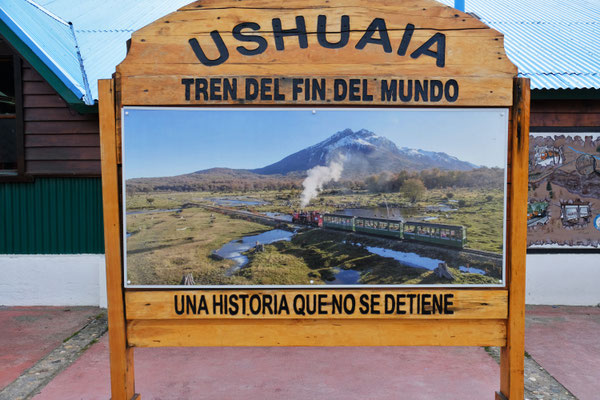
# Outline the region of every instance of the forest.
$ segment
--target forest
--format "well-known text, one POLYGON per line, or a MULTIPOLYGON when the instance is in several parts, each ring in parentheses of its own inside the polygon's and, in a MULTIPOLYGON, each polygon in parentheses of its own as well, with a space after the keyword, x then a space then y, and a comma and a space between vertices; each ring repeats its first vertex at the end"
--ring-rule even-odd
MULTIPOLYGON (((247 192, 269 190, 280 190, 301 189, 305 174, 269 175, 256 174, 245 170, 236 170, 220 168, 171 177, 149 178, 139 178, 127 180, 127 190, 128 194, 139 193, 162 192, 193 192, 197 191, 224 192, 247 192)), ((420 171, 408 171, 404 170, 397 173, 387 172, 365 177, 357 177, 343 178, 337 182, 331 182, 326 185, 325 189, 336 189, 365 190, 375 193, 386 193, 399 192, 407 182, 412 185, 422 185, 427 189, 462 188, 501 188, 504 181, 504 169, 482 167, 466 171, 432 169, 420 171)))

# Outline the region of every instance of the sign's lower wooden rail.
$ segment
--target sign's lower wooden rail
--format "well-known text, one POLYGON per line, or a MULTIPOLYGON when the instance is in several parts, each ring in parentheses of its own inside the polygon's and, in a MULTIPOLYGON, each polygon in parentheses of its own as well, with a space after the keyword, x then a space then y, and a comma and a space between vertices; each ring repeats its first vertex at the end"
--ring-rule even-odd
POLYGON ((469 320, 409 320, 375 319, 367 322, 359 319, 332 320, 316 319, 297 319, 277 320, 269 319, 241 320, 205 319, 207 320, 127 320, 127 335, 128 345, 133 347, 206 346, 406 346, 506 346, 506 320, 491 319, 469 320))
POLYGON ((329 320, 368 319, 391 320, 464 320, 496 319, 502 320, 507 318, 508 291, 504 289, 494 290, 477 290, 424 288, 418 289, 328 290, 311 289, 259 290, 126 290, 125 296, 126 314, 128 320, 204 320, 208 319, 227 320, 276 320, 299 319, 329 320))

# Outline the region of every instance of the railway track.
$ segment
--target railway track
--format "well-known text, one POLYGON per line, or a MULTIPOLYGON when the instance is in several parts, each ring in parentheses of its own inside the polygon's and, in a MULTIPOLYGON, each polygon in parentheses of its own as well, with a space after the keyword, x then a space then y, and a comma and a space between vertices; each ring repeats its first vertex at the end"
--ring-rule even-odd
POLYGON ((495 258, 502 259, 502 254, 495 253, 481 250, 477 250, 468 248, 463 248, 458 251, 460 251, 472 254, 495 258))
MULTIPOLYGON (((286 224, 298 228, 307 226, 295 224, 291 222, 261 214, 254 213, 247 211, 202 204, 196 204, 200 207, 213 211, 228 215, 235 215, 241 217, 251 218, 260 222, 267 223, 274 226, 281 224, 286 224)), ((502 254, 495 253, 487 251, 468 248, 456 248, 448 246, 444 246, 444 248, 457 251, 491 258, 502 259, 502 254)), ((370 235, 366 235, 356 232, 347 232, 345 233, 350 233, 368 238, 377 238, 377 236, 370 235)), ((324 228, 319 228, 333 232, 344 232, 339 230, 324 228)), ((427 245, 427 243, 421 242, 415 242, 423 245, 427 245)), ((381 240, 389 240, 391 239, 382 237, 381 240)))

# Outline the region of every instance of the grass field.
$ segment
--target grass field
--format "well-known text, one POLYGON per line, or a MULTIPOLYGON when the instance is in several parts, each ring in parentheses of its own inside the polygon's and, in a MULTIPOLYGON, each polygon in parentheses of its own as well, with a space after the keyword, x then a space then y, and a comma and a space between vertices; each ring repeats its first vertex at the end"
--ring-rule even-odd
MULTIPOLYGON (((464 189, 455 189, 443 190, 427 190, 422 199, 415 204, 410 204, 398 193, 374 194, 366 192, 353 192, 325 191, 307 207, 307 210, 317 210, 324 213, 346 208, 360 208, 383 207, 387 204, 391 207, 403 207, 412 215, 419 218, 433 217, 438 219, 430 221, 467 227, 467 247, 476 249, 501 253, 503 245, 503 223, 504 199, 502 190, 464 189), (444 204, 457 210, 446 212, 428 210, 427 206, 434 206, 444 204)), ((299 208, 299 190, 289 190, 285 191, 267 191, 222 193, 208 192, 157 192, 150 194, 139 193, 127 196, 127 210, 158 209, 168 209, 177 208, 190 203, 200 204, 214 198, 256 199, 268 203, 260 206, 244 206, 236 208, 257 212, 280 212, 288 215, 299 208)))
MULTIPOLYGON (((130 235, 127 239, 127 279, 131 285, 178 285, 185 274, 192 273, 197 285, 258 285, 323 284, 334 279, 336 272, 351 269, 360 273, 359 284, 424 284, 449 283, 437 277, 429 270, 405 266, 392 259, 378 256, 367 251, 365 245, 382 245, 380 238, 361 238, 362 245, 353 244, 355 235, 314 229, 298 233, 291 241, 283 241, 264 246, 264 252, 247 252, 249 264, 229 277, 228 273, 235 263, 230 260, 218 260, 211 256, 212 252, 230 241, 264 232, 273 228, 257 223, 210 212, 200 208, 186 208, 178 212, 152 212, 127 215, 127 231, 130 235)), ((456 280, 450 283, 499 283, 500 269, 498 265, 484 265, 463 255, 452 256, 452 251, 428 248, 428 256, 446 260, 456 280), (473 267, 487 270, 489 276, 461 273, 457 267, 468 263, 473 267)), ((399 242, 392 242, 387 245, 404 251, 423 251, 422 246, 399 242)))
POLYGON ((225 272, 233 266, 234 262, 230 260, 216 260, 210 257, 212 251, 232 240, 243 236, 257 234, 271 229, 270 227, 247 221, 235 219, 216 213, 212 214, 199 208, 191 208, 178 212, 161 212, 127 215, 127 232, 131 234, 127 239, 127 280, 133 285, 169 285, 179 284, 184 274, 192 273, 195 279, 204 284, 242 284, 234 277, 228 277, 225 272))

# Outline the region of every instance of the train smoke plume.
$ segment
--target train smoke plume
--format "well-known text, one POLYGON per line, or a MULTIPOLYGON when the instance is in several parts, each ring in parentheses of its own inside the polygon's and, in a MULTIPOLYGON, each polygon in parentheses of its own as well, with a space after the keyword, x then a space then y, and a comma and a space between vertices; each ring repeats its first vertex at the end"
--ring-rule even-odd
POLYGON ((338 181, 340 178, 343 170, 343 166, 345 158, 344 156, 340 156, 335 160, 330 162, 328 166, 316 166, 309 170, 307 178, 302 183, 304 189, 301 195, 301 207, 306 207, 313 198, 315 198, 322 189, 325 184, 332 181, 338 181))

